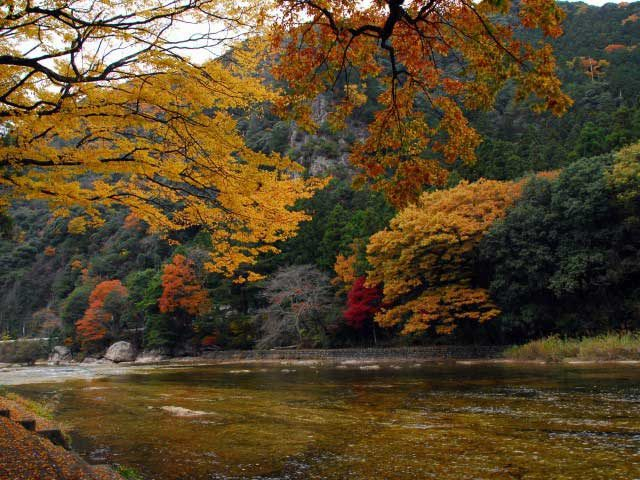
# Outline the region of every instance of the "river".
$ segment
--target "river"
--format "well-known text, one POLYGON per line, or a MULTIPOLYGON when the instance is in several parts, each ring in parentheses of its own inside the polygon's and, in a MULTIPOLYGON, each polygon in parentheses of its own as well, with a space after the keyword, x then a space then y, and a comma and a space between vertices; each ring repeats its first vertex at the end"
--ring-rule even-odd
POLYGON ((640 479, 640 367, 631 365, 577 366, 400 363, 376 366, 346 365, 330 367, 279 364, 199 365, 169 365, 143 368, 117 367, 101 368, 61 367, 0 370, 2 389, 52 404, 56 418, 70 428, 73 448, 92 463, 115 463, 134 467, 148 479, 439 479, 640 479))

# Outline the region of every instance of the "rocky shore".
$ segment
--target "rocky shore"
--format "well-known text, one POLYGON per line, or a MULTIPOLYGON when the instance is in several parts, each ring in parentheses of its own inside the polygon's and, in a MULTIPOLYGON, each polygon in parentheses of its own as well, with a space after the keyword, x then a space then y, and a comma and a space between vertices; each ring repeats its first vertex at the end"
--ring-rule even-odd
POLYGON ((236 350, 218 350, 202 352, 182 352, 178 355, 171 355, 159 350, 144 350, 139 352, 128 342, 120 341, 110 346, 102 355, 85 357, 80 362, 72 356, 71 350, 63 346, 55 346, 48 360, 48 364, 59 365, 78 363, 87 364, 101 364, 124 363, 147 364, 196 360, 233 361, 311 361, 325 363, 341 363, 347 361, 357 362, 412 361, 423 360, 427 361, 442 360, 495 359, 502 357, 503 346, 435 346, 413 347, 379 348, 313 349, 236 350))
POLYGON ((124 479, 107 465, 90 465, 69 449, 69 444, 63 431, 52 421, 39 416, 17 399, 10 399, 0 396, 0 477, 9 480, 43 479, 52 480, 122 480, 124 479))

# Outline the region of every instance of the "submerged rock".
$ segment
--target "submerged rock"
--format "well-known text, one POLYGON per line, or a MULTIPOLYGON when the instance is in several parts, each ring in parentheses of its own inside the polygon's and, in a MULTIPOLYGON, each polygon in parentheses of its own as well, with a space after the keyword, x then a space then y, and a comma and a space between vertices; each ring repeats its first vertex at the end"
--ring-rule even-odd
POLYGON ((136 363, 140 363, 144 364, 151 363, 156 363, 168 359, 169 355, 165 352, 161 350, 157 350, 144 350, 135 360, 136 363))
POLYGON ((161 409, 179 417, 189 417, 206 415, 210 415, 212 413, 202 411, 192 410, 181 407, 175 406, 162 406, 161 409))
POLYGON ((363 365, 359 367, 361 371, 362 370, 379 370, 381 367, 379 365, 375 364, 373 365, 363 365))
POLYGON ((116 363, 121 362, 129 362, 134 361, 136 357, 135 350, 132 344, 128 342, 124 341, 119 341, 110 346, 105 355, 106 359, 116 363))
POLYGON ((108 363, 108 361, 103 358, 94 357, 90 356, 88 356, 83 359, 81 363, 86 364, 99 364, 108 363))
POLYGON ((57 364, 61 362, 69 362, 72 358, 70 349, 65 346, 55 346, 52 351, 49 357, 48 361, 57 364))

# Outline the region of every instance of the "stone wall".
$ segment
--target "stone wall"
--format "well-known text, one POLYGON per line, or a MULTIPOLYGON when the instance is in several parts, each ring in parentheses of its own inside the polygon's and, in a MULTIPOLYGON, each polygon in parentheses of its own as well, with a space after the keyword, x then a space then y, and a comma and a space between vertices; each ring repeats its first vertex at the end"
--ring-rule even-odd
POLYGON ((301 350, 249 350, 227 351, 215 351, 206 353, 202 357, 219 360, 318 360, 330 362, 335 361, 356 360, 360 361, 409 360, 475 359, 486 359, 499 358, 504 350, 503 346, 426 346, 424 347, 382 348, 317 349, 301 350))

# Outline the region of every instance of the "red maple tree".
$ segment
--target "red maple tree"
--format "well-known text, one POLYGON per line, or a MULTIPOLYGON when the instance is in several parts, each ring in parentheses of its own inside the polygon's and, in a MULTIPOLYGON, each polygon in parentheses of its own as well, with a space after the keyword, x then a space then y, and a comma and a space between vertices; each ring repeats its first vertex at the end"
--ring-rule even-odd
POLYGON ((347 295, 347 308, 343 315, 348 325, 355 329, 361 329, 367 320, 372 320, 374 316, 380 308, 380 301, 382 294, 380 287, 367 287, 365 284, 365 277, 361 276, 356 279, 347 295))

